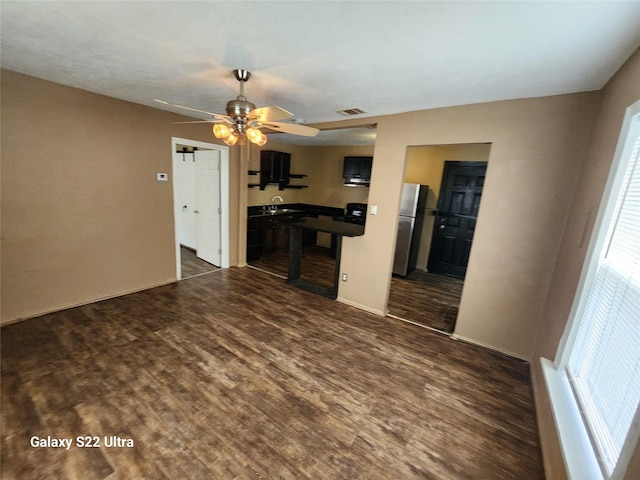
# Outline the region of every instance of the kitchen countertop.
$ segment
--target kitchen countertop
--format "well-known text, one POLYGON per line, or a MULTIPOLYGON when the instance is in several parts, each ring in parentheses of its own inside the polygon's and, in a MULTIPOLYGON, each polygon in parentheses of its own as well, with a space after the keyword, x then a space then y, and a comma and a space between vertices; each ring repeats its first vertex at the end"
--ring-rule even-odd
POLYGON ((248 215, 248 218, 276 217, 285 215, 289 215, 303 213, 305 212, 303 210, 299 210, 284 208, 280 208, 275 211, 265 210, 258 211, 257 213, 252 213, 248 215))
POLYGON ((248 218, 250 219, 274 216, 276 217, 286 215, 298 215, 303 216, 316 217, 320 215, 334 217, 344 215, 344 209, 342 208, 300 203, 285 203, 276 205, 276 213, 272 213, 268 210, 271 205, 257 205, 248 207, 248 218))
POLYGON ((302 217, 300 221, 288 225, 294 227, 298 227, 343 236, 352 237, 364 235, 364 226, 360 225, 324 219, 307 217, 302 217))

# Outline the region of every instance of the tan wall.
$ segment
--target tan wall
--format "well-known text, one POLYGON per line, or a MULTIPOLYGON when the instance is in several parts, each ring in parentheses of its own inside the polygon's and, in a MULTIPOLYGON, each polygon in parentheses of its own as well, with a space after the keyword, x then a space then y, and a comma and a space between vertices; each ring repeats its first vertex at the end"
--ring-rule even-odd
POLYGON ((344 239, 341 272, 349 274, 349 281, 340 283, 339 297, 341 301, 380 313, 386 310, 396 232, 396 224, 407 146, 470 143, 491 143, 488 172, 455 333, 455 337, 465 339, 526 359, 530 359, 541 312, 551 279, 561 238, 577 179, 575 172, 581 170, 586 146, 597 110, 600 94, 595 92, 454 107, 379 117, 369 202, 379 206, 378 216, 368 216, 365 236, 344 239))
POLYGON ((354 187, 344 186, 344 181, 342 175, 344 157, 349 155, 362 156, 373 155, 373 146, 349 146, 347 147, 306 147, 305 152, 305 168, 309 175, 308 182, 310 188, 303 191, 304 198, 306 203, 342 208, 348 203, 367 203, 369 187, 354 187))
MULTIPOLYGON (((40 80, 8 71, 2 71, 1 161, 2 171, 1 319, 3 323, 158 285, 175 280, 175 258, 172 183, 156 183, 156 172, 171 172, 171 136, 215 143, 208 126, 170 125, 171 121, 184 120, 181 116, 40 80)), ((238 261, 238 207, 240 195, 236 154, 230 151, 231 175, 231 264, 238 261)))
MULTIPOLYGON (((640 50, 638 50, 609 82, 602 91, 602 103, 583 166, 579 171, 579 181, 570 210, 570 214, 558 252, 557 259, 540 319, 533 356, 532 369, 540 429, 547 467, 547 479, 552 480, 566 477, 562 463, 538 358, 543 357, 555 359, 557 348, 567 322, 588 245, 588 238, 583 242, 585 228, 591 233, 613 158, 626 108, 640 99, 640 50)), ((630 480, 640 478, 640 443, 635 450, 635 462, 629 469, 625 478, 630 480)))
POLYGON ((424 220, 420 240, 420 246, 417 261, 417 268, 425 270, 427 266, 435 220, 433 213, 437 208, 445 162, 450 161, 489 161, 490 144, 461 144, 459 145, 415 146, 408 147, 407 151, 404 183, 415 183, 429 186, 424 220))

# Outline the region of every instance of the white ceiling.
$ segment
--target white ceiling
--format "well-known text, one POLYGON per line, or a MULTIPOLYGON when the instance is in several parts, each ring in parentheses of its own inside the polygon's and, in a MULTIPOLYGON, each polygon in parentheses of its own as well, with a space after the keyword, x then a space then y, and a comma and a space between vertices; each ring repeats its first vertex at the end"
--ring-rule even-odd
POLYGON ((278 105, 294 113, 296 122, 316 123, 345 119, 335 111, 356 106, 367 111, 363 117, 439 107, 600 89, 640 44, 640 1, 469 2, 449 1, 261 1, 177 1, 37 2, 1 1, 1 67, 26 74, 156 108, 179 111, 153 102, 154 98, 224 114, 226 102, 238 95, 238 85, 230 70, 243 67, 253 73, 244 93, 257 106, 278 105))

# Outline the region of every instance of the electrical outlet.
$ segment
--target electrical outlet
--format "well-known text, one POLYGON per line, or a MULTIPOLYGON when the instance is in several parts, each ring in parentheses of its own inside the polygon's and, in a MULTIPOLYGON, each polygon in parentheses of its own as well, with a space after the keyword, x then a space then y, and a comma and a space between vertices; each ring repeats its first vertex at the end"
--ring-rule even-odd
POLYGON ((156 178, 158 182, 167 182, 168 180, 168 174, 166 173, 157 173, 156 176, 156 178))
POLYGON ((342 276, 342 281, 346 282, 348 279, 348 275, 347 273, 343 273, 342 276))

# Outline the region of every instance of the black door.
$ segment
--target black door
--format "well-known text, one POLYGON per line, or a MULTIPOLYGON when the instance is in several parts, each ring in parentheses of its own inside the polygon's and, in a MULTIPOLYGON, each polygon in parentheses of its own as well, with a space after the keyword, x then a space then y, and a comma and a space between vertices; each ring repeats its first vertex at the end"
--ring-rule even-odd
POLYGON ((463 279, 466 273, 486 171, 487 162, 446 161, 443 176, 434 226, 431 249, 428 264, 428 272, 444 274, 463 279))

